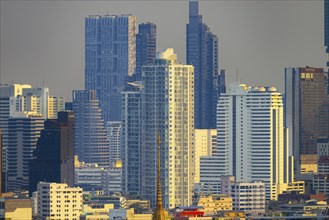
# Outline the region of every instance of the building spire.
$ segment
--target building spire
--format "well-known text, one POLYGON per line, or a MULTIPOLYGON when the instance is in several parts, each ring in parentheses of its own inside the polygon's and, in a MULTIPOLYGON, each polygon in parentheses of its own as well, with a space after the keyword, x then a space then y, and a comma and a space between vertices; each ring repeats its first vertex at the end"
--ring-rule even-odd
POLYGON ((154 211, 152 220, 165 220, 165 212, 163 208, 162 199, 161 179, 160 174, 160 148, 161 142, 160 129, 158 132, 158 138, 157 143, 158 147, 157 152, 157 165, 158 163, 157 172, 157 193, 156 208, 154 211))

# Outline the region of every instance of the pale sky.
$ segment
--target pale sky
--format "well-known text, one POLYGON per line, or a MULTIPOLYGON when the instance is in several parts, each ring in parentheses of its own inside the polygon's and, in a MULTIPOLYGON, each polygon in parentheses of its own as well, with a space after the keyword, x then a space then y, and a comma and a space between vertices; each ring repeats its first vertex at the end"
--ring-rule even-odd
MULTIPOLYGON (((155 0, 143 1, 120 1, 54 0, 50 1, 44 0, 0 0, 0 19, 1 83, 28 83, 34 86, 42 86, 44 81, 52 96, 64 96, 67 100, 71 100, 71 90, 84 89, 84 17, 93 14, 136 14, 138 23, 150 21, 157 24, 158 36, 158 49, 173 47, 178 55, 180 61, 185 63, 185 33, 188 20, 188 0, 159 1, 155 0)), ((284 67, 303 66, 325 67, 326 59, 323 43, 324 23, 323 15, 324 5, 322 0, 206 0, 200 0, 199 7, 204 21, 220 39, 220 68, 226 69, 227 83, 233 83, 236 79, 236 69, 238 69, 239 82, 255 86, 266 85, 278 87, 280 91, 284 93, 284 67)))

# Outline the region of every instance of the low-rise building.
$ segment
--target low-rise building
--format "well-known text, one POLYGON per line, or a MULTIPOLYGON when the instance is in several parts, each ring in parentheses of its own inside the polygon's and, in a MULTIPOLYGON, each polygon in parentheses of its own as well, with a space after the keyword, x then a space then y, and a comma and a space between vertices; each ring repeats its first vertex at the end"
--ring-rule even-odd
POLYGON ((82 212, 82 189, 78 187, 72 188, 65 184, 40 182, 37 186, 38 206, 38 217, 42 218, 53 219, 64 219, 79 220, 80 216, 82 212))
POLYGON ((27 198, 0 198, 0 219, 22 220, 32 220, 32 206, 31 199, 27 198))
POLYGON ((233 211, 245 211, 247 215, 252 216, 256 216, 265 214, 265 183, 260 181, 255 181, 250 183, 242 182, 235 182, 233 176, 221 176, 221 192, 228 195, 232 197, 233 203, 233 211))
POLYGON ((123 219, 128 220, 152 220, 152 214, 135 214, 134 209, 111 209, 109 215, 109 220, 123 219))
POLYGON ((229 210, 233 210, 232 197, 227 195, 217 194, 219 195, 202 195, 200 196, 198 201, 197 206, 203 207, 204 215, 207 216, 211 216, 218 213, 220 211, 226 210, 225 211, 229 210))
POLYGON ((202 209, 202 207, 198 206, 187 206, 189 207, 182 206, 178 206, 180 207, 176 207, 174 211, 174 220, 212 220, 212 217, 207 217, 202 209))
POLYGON ((82 213, 80 217, 80 220, 109 220, 109 214, 111 209, 114 209, 114 205, 112 204, 104 204, 100 205, 83 205, 82 209, 82 213))

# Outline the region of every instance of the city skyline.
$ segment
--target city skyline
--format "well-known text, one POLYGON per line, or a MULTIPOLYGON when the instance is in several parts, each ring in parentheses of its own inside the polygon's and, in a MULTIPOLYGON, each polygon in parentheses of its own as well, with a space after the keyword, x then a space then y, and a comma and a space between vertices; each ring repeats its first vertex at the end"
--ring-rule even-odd
MULTIPOLYGON (((84 18, 91 14, 123 14, 131 13, 137 17, 137 24, 144 22, 154 22, 158 27, 158 49, 172 47, 177 51, 179 62, 185 62, 185 26, 188 22, 188 1, 152 2, 139 1, 131 2, 127 1, 121 2, 112 1, 106 2, 97 1, 91 5, 89 1, 79 2, 37 2, 15 2, 1 1, 1 83, 26 82, 36 86, 42 86, 43 82, 58 96, 65 96, 66 100, 70 100, 70 90, 83 88, 84 62, 84 18), (64 76, 69 77, 65 82, 61 82, 64 76), (166 13, 166 9, 170 10, 170 16, 166 13), (63 87, 57 87, 60 82, 63 87), (166 34, 170 28, 170 35, 166 34)), ((239 73, 239 81, 249 84, 258 84, 273 85, 283 92, 284 80, 284 68, 288 66, 308 66, 324 67, 326 59, 323 43, 323 1, 271 1, 267 2, 239 1, 200 1, 200 12, 203 16, 203 20, 219 38, 220 49, 219 60, 221 68, 227 69, 228 84, 236 80, 236 69, 239 73), (302 16, 309 13, 313 16, 302 16)))

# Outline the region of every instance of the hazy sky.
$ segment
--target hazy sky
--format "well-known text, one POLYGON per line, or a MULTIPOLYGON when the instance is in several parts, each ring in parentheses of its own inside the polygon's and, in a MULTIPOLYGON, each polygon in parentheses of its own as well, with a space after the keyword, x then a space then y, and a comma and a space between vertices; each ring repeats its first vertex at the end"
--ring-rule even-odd
MULTIPOLYGON (((0 17, 1 83, 28 83, 34 86, 42 86, 44 80, 46 86, 50 88, 51 95, 65 96, 67 100, 71 100, 71 90, 84 88, 84 17, 93 14, 136 14, 138 23, 150 21, 157 24, 158 34, 158 48, 174 47, 180 61, 185 63, 185 32, 188 19, 188 0, 159 1, 155 0, 143 1, 104 1, 90 1, 82 0, 68 1, 62 0, 58 1, 34 0, 36 1, 0 0, 0 17)), ((204 21, 220 39, 220 68, 226 69, 228 84, 236 80, 236 69, 238 69, 240 82, 250 85, 272 85, 277 87, 284 93, 284 67, 295 66, 308 66, 324 67, 326 60, 323 44, 324 27, 323 10, 324 5, 322 0, 227 0, 214 0, 210 1, 200 0, 199 7, 204 21)))

